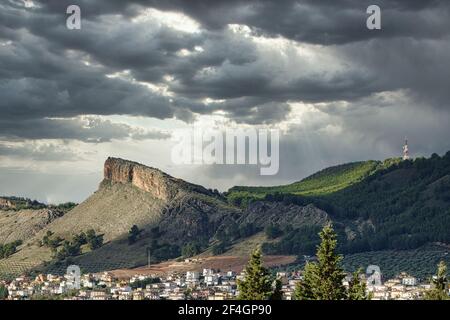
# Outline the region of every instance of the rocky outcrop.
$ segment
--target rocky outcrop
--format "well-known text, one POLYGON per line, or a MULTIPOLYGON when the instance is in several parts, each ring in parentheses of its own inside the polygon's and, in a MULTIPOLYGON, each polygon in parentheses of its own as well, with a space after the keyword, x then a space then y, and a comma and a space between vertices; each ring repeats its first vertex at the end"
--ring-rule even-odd
POLYGON ((181 246, 190 241, 208 241, 214 236, 219 226, 227 226, 237 222, 235 218, 240 217, 243 213, 237 208, 229 207, 218 201, 205 199, 205 197, 196 197, 189 194, 181 198, 171 202, 165 209, 161 220, 159 223, 159 229, 172 243, 176 243, 181 246))
POLYGON ((156 198, 167 201, 172 199, 175 197, 181 192, 185 191, 209 194, 210 192, 206 189, 200 186, 188 183, 180 179, 177 179, 157 169, 146 166, 138 163, 117 158, 109 157, 106 161, 104 167, 104 180, 116 183, 129 183, 140 189, 150 193, 156 198))
POLYGON ((252 223, 259 227, 263 228, 269 224, 274 224, 283 227, 290 226, 297 228, 306 225, 317 225, 321 226, 331 219, 330 218, 327 213, 311 204, 305 206, 301 206, 293 204, 285 204, 282 202, 276 202, 256 201, 249 204, 245 214, 241 217, 241 223, 252 223))
POLYGON ((14 203, 9 200, 4 198, 0 198, 0 209, 11 209, 15 208, 15 207, 14 203))

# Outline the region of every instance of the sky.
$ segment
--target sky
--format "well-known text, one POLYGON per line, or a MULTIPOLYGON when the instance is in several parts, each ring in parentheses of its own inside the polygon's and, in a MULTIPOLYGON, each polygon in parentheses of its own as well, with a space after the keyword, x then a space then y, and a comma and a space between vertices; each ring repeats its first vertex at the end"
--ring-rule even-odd
POLYGON ((164 1, 123 0, 3 0, 0 6, 0 195, 24 196, 50 203, 70 201, 81 202, 96 190, 102 178, 103 164, 108 155, 140 162, 186 180, 223 191, 235 185, 271 185, 292 183, 326 167, 348 162, 401 156, 404 139, 408 138, 411 157, 429 156, 433 153, 443 154, 450 149, 450 1, 441 0, 380 0, 376 2, 381 10, 381 30, 368 30, 366 8, 374 1, 359 0, 247 1, 168 0, 164 1), (280 129, 280 162, 278 174, 262 177, 258 167, 253 165, 177 165, 172 162, 173 132, 192 127, 222 130, 233 128, 280 129), (74 4, 81 8, 81 30, 69 30, 66 25, 68 6, 74 4))

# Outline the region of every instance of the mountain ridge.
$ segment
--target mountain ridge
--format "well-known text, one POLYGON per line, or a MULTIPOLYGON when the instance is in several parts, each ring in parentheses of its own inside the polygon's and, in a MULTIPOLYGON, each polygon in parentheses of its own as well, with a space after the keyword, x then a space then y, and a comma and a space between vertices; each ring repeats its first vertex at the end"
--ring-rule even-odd
POLYGON ((183 191, 191 191, 209 195, 210 193, 207 189, 199 185, 193 184, 179 178, 175 178, 164 172, 158 169, 147 166, 133 161, 125 160, 120 158, 108 157, 104 165, 104 180, 109 180, 118 183, 130 183, 140 189, 150 193, 161 200, 169 200, 175 198, 178 192, 183 191))
MULTIPOLYGON (((206 253, 226 255, 227 251, 256 234, 263 235, 256 237, 267 254, 302 255, 312 253, 318 240, 317 232, 327 221, 333 221, 337 229, 341 252, 354 253, 390 249, 413 249, 425 244, 435 242, 450 243, 449 229, 450 225, 450 152, 443 157, 434 155, 430 158, 405 161, 394 159, 350 163, 325 169, 302 180, 285 186, 265 187, 235 187, 222 194, 171 176, 155 168, 119 158, 107 158, 103 170, 105 175, 97 191, 82 203, 46 224, 38 225, 41 229, 22 239, 24 243, 6 262, 26 262, 36 266, 44 264, 78 263, 85 266, 93 263, 117 265, 128 268, 146 264, 147 247, 151 249, 153 261, 162 261, 192 254, 206 253), (62 261, 55 261, 54 252, 41 244, 44 237, 49 231, 67 242, 81 232, 85 232, 91 228, 104 237, 105 242, 103 246, 94 250, 82 248, 81 252, 62 261), (136 241, 130 244, 127 238, 128 232, 133 225, 137 225, 140 231, 136 241), (262 232, 269 228, 275 239, 271 240, 262 232)), ((55 250, 62 250, 61 243, 55 250)))

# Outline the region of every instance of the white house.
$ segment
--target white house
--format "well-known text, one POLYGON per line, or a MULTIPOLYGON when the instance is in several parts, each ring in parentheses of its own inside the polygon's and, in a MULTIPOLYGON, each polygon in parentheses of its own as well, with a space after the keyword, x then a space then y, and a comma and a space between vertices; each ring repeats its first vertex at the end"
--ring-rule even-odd
POLYGON ((408 286, 416 286, 417 284, 417 279, 414 277, 404 277, 402 280, 402 284, 408 286))
POLYGON ((188 271, 186 274, 186 282, 198 282, 199 280, 200 275, 199 272, 195 271, 188 271))

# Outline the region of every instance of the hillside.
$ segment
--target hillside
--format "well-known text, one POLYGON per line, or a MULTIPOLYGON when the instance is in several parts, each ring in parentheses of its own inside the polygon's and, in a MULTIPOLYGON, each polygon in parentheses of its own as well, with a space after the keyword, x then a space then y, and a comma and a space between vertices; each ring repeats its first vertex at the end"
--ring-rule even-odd
POLYGON ((33 237, 41 230, 56 219, 64 215, 64 211, 48 208, 35 210, 31 209, 11 210, 6 211, 4 210, 0 210, 0 244, 8 243, 20 240, 21 241, 25 241, 33 237))
MULTIPOLYGON (((146 260, 146 247, 151 245, 154 250, 155 260, 162 260, 179 256, 181 252, 181 246, 190 241, 197 241, 203 238, 207 240, 213 236, 218 226, 235 214, 239 214, 239 209, 231 207, 218 196, 204 188, 172 177, 156 169, 120 159, 110 158, 105 161, 104 178, 96 192, 85 201, 66 214, 46 225, 30 236, 23 238, 24 242, 16 253, 3 262, 21 264, 29 266, 38 266, 43 263, 58 264, 67 260, 79 260, 91 264, 108 261, 112 264, 122 264, 131 267, 146 260), (103 240, 103 246, 93 250, 82 243, 78 250, 73 244, 75 236, 86 232, 92 228, 95 234, 103 240), (137 225, 140 231, 136 243, 128 244, 127 235, 133 225, 137 225), (61 252, 66 246, 72 252, 67 259, 55 258, 56 253, 61 252), (53 247, 42 245, 46 233, 54 243, 53 247), (136 249, 143 246, 142 250, 136 249)), ((13 227, 9 223, 8 230, 13 227)))
MULTIPOLYGON (((151 251, 151 260, 155 262, 199 253, 221 243, 225 250, 232 243, 261 231, 268 220, 285 225, 297 221, 295 225, 318 223, 324 224, 327 214, 314 207, 289 206, 283 210, 290 213, 280 219, 277 211, 282 209, 279 205, 258 207, 245 211, 238 207, 228 204, 227 199, 218 193, 170 176, 160 170, 122 159, 108 158, 104 166, 104 178, 96 192, 83 202, 65 214, 61 215, 45 224, 39 224, 39 228, 26 228, 35 231, 20 238, 20 232, 11 232, 23 242, 17 246, 17 252, 0 261, 0 269, 16 268, 21 269, 48 269, 61 268, 70 263, 76 263, 92 271, 99 271, 124 267, 128 268, 143 265, 148 261, 147 252, 151 251), (85 241, 85 237, 92 230, 92 239, 98 239, 100 244, 93 247, 85 241), (138 232, 132 243, 128 239, 130 228, 137 226, 138 232)), ((17 221, 16 215, 26 216, 23 212, 12 211, 2 218, 17 221)), ((10 231, 15 227, 10 223, 5 223, 5 228, 10 231)), ((32 215, 33 221, 38 221, 39 214, 35 211, 32 215)))
POLYGON ((266 187, 256 187, 236 186, 228 190, 227 195, 229 201, 237 204, 244 203, 252 199, 262 199, 268 194, 274 194, 278 193, 308 196, 318 196, 330 194, 346 188, 361 181, 377 171, 398 163, 400 162, 400 159, 388 159, 384 162, 371 160, 369 161, 357 162, 344 164, 327 168, 320 171, 300 181, 286 185, 266 187))
MULTIPOLYGON (((405 161, 390 159, 383 162, 370 161, 339 166, 326 169, 301 181, 290 185, 270 188, 258 188, 236 187, 231 189, 227 195, 229 202, 247 207, 260 202, 307 205, 312 204, 324 210, 335 223, 340 238, 341 252, 352 253, 388 249, 414 249, 429 243, 437 242, 450 243, 450 152, 442 158, 435 154, 429 159, 421 158, 405 161)), ((285 254, 311 254, 318 239, 314 230, 297 230, 285 231, 278 245, 266 245, 266 252, 285 254), (311 234, 307 238, 304 234, 311 234)))
MULTIPOLYGON (((262 244, 264 252, 269 255, 298 256, 300 261, 304 255, 313 255, 319 239, 317 233, 327 221, 333 221, 338 234, 341 254, 362 258, 364 252, 394 252, 419 249, 435 243, 445 250, 450 241, 450 152, 443 157, 435 155, 428 159, 372 161, 351 163, 325 169, 305 179, 285 186, 267 187, 234 187, 224 195, 173 177, 157 169, 122 159, 108 158, 103 168, 104 178, 96 192, 78 206, 64 205, 60 208, 41 204, 19 198, 3 198, 0 214, 0 243, 9 254, 0 259, 0 274, 5 270, 63 270, 67 264, 76 263, 88 272, 138 267, 147 264, 149 256, 153 263, 184 257, 199 256, 206 258, 212 255, 220 257, 246 255, 251 247, 262 244)), ((359 258, 355 258, 350 265, 355 265, 359 258)))
POLYGON ((44 204, 37 201, 24 198, 14 197, 0 197, 0 245, 9 246, 11 247, 7 255, 14 253, 16 245, 11 244, 26 241, 34 237, 40 231, 57 219, 63 216, 68 211, 74 207, 75 203, 70 203, 62 204, 57 206, 44 204))

